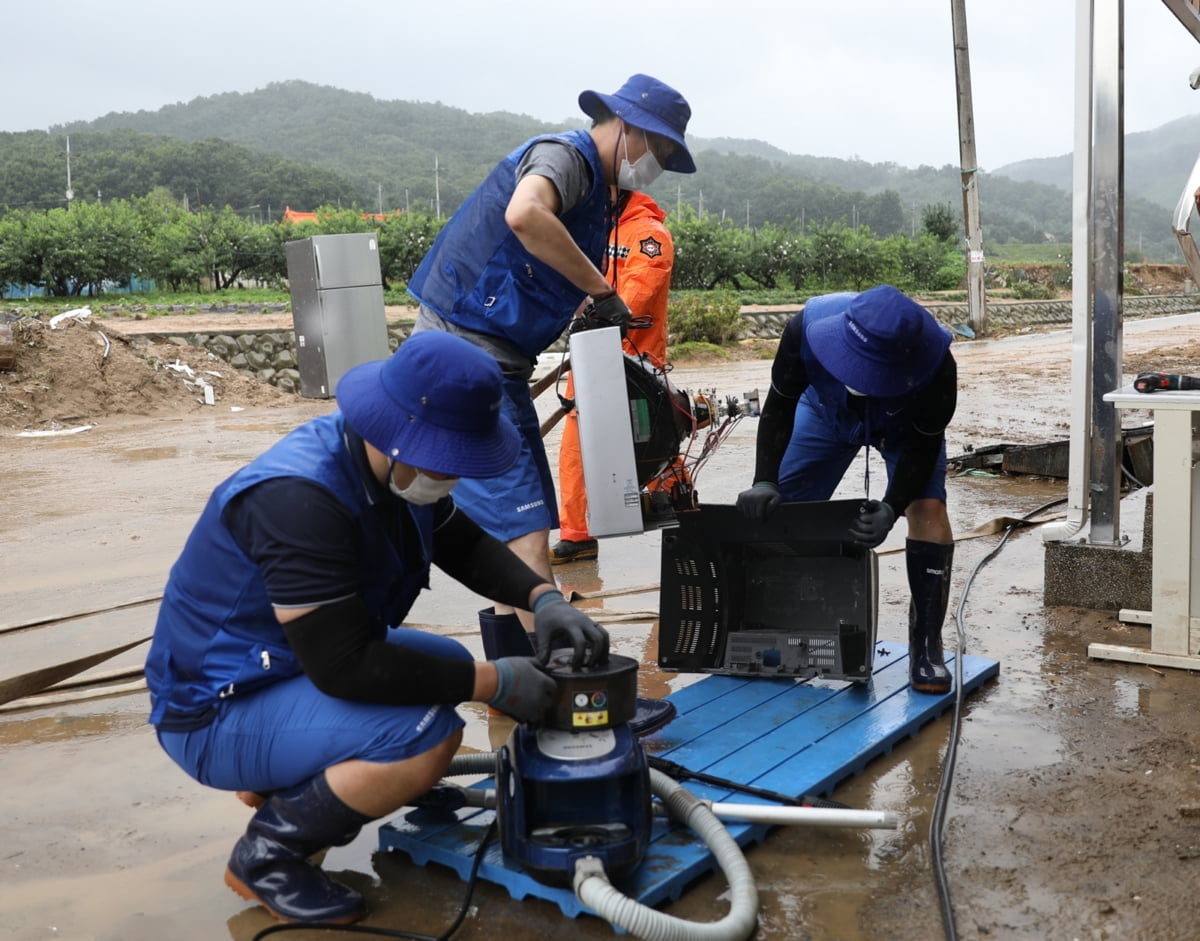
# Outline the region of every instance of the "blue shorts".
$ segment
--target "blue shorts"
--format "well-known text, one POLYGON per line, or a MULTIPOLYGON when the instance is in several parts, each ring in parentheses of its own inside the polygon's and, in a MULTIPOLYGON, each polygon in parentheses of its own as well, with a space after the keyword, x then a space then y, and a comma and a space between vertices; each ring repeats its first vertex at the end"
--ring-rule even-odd
POLYGON ((542 440, 539 421, 527 380, 505 377, 502 413, 516 425, 523 439, 520 454, 512 469, 500 476, 484 479, 462 479, 453 490, 454 501, 485 531, 504 543, 539 530, 558 528, 559 523, 555 486, 542 440))
MULTIPOLYGON (((806 393, 798 402, 792 434, 780 465, 779 487, 782 500, 789 502, 826 500, 831 497, 863 445, 848 442, 810 405, 806 393)), ((916 499, 930 498, 946 502, 945 480, 947 457, 945 443, 943 439, 937 462, 924 488, 917 493, 916 499)), ((904 449, 904 438, 888 437, 876 449, 884 457, 889 483, 904 449)))
MULTIPOLYGON (((420 755, 439 744, 465 724, 452 705, 397 706, 356 702, 332 697, 320 692, 303 673, 247 694, 222 700, 216 720, 204 728, 188 732, 158 732, 159 742, 171 758, 200 783, 223 790, 247 790, 263 793, 283 789, 306 781, 332 765, 353 759, 386 764, 420 755)), ((437 656, 473 660, 469 651, 456 640, 406 628, 391 629, 387 641, 437 656)))

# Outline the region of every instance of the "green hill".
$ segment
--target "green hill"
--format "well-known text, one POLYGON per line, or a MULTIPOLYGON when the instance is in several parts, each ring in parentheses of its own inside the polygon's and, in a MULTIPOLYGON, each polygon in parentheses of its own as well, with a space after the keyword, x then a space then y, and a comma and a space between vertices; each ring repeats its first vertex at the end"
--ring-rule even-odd
MULTIPOLYGON (((373 96, 292 80, 247 93, 227 93, 135 113, 116 113, 39 132, 0 135, 0 206, 61 205, 65 186, 65 141, 70 134, 73 182, 80 197, 135 195, 163 186, 177 198, 279 215, 286 204, 298 209, 355 204, 369 210, 419 207, 450 214, 501 156, 531 136, 585 124, 551 124, 513 113, 474 114, 441 104, 377 100, 373 96)), ((880 236, 918 231, 923 209, 940 203, 961 214, 961 176, 956 166, 906 168, 895 164, 789 154, 761 140, 691 139, 699 171, 689 176, 666 174, 651 192, 669 209, 691 208, 724 217, 733 224, 797 226, 832 221, 864 225, 880 236)), ((1131 138, 1127 153, 1127 245, 1158 261, 1181 261, 1170 228, 1170 208, 1194 159, 1200 117, 1179 121, 1131 138)), ((1066 157, 1010 165, 979 177, 984 244, 1071 242, 1070 161, 1066 157)))
MULTIPOLYGON (((1178 119, 1153 130, 1126 135, 1124 151, 1125 184, 1127 194, 1147 200, 1169 210, 1173 210, 1200 152, 1200 114, 1178 119)), ((1070 190, 1072 183, 1073 159, 1071 153, 1059 156, 1021 161, 1001 167, 995 173, 1020 181, 1034 181, 1070 190)))

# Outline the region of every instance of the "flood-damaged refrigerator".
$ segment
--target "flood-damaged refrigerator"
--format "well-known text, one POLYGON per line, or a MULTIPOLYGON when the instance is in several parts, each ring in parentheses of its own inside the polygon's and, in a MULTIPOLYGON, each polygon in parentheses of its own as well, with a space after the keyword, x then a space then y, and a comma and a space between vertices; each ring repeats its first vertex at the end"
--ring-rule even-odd
POLYGON ((377 235, 370 232, 315 236, 286 243, 286 257, 295 333, 297 366, 300 376, 301 395, 310 398, 332 398, 339 378, 355 365, 389 356, 389 348, 377 235))

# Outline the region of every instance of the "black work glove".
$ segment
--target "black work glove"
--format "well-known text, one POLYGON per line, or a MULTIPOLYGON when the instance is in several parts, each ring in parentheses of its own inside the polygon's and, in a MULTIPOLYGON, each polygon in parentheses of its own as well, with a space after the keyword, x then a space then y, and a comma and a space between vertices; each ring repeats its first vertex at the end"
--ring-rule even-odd
POLYGON ((542 668, 536 658, 514 656, 494 660, 498 681, 497 692, 486 704, 522 722, 533 722, 541 718, 546 710, 553 702, 556 691, 556 683, 542 668))
POLYGON ((632 312, 620 295, 614 293, 596 301, 584 314, 587 329, 612 326, 620 327, 621 337, 625 339, 632 316, 632 312))
POLYGON ((858 518, 850 527, 849 534, 856 545, 868 549, 876 548, 886 537, 895 522, 896 514, 892 507, 885 502, 874 500, 866 500, 860 505, 858 518))
POLYGON ((538 595, 533 602, 534 622, 538 660, 547 664, 552 649, 569 646, 574 650, 572 669, 606 663, 608 659, 609 637, 607 632, 584 614, 568 603, 558 590, 550 590, 538 595), (555 642, 561 634, 561 642, 555 642))
POLYGON ((761 481, 756 483, 750 488, 741 492, 738 496, 736 503, 737 509, 749 520, 761 523, 778 507, 781 501, 779 490, 776 484, 766 481, 761 481))

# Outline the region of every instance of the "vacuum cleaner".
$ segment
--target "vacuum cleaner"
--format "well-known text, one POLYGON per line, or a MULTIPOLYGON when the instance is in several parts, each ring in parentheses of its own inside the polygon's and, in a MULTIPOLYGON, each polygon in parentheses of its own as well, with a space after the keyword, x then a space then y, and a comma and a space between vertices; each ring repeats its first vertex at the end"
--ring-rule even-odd
POLYGON ((515 726, 506 744, 497 752, 497 818, 503 852, 541 883, 570 888, 578 861, 586 856, 599 860, 611 880, 622 881, 642 862, 651 838, 652 800, 648 760, 628 724, 636 710, 638 661, 612 654, 605 663, 573 670, 572 650, 553 652, 546 668, 558 688, 540 723, 515 726))
POLYGON ((651 941, 744 941, 756 931, 759 901, 753 873, 722 819, 764 823, 896 828, 895 814, 763 804, 717 804, 699 799, 662 771, 652 766, 628 723, 636 711, 637 661, 611 653, 606 663, 578 669, 571 667, 573 650, 553 651, 545 669, 556 682, 556 696, 539 721, 514 726, 505 745, 493 753, 460 754, 450 764, 449 775, 492 773, 496 786, 458 788, 428 805, 451 809, 466 805, 495 809, 503 854, 542 884, 569 888, 587 908, 631 936, 651 941), (654 818, 661 814, 686 827, 708 847, 729 885, 730 911, 718 921, 697 924, 642 905, 621 891, 619 883, 628 879, 647 855, 654 818))

